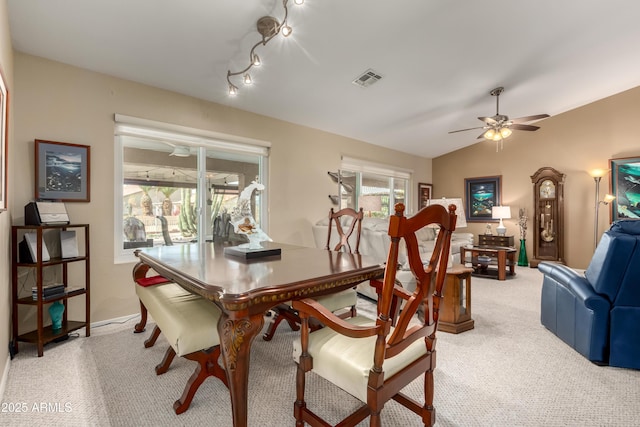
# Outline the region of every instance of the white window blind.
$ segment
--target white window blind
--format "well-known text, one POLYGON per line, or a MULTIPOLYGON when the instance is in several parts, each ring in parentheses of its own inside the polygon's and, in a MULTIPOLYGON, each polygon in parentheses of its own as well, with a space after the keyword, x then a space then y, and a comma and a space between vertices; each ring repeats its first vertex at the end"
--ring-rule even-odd
POLYGON ((241 137, 193 128, 122 115, 115 114, 115 136, 137 137, 152 140, 172 143, 177 145, 198 146, 205 146, 212 149, 231 153, 246 154, 251 154, 268 157, 271 144, 265 141, 241 137))
POLYGON ((367 173, 409 180, 413 172, 412 170, 400 168, 393 166, 382 164, 344 156, 342 156, 341 169, 356 172, 367 173))

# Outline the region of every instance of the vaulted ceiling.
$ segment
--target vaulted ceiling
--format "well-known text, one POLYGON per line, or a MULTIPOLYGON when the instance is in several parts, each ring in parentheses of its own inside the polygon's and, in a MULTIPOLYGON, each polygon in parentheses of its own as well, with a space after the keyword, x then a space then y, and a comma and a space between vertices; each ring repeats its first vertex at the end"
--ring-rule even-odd
MULTIPOLYGON (((635 0, 528 1, 500 0, 413 0, 391 1, 355 0, 307 0, 300 7, 289 2, 289 20, 294 33, 286 39, 280 35, 256 50, 264 64, 251 72, 254 84, 246 87, 237 78, 238 96, 228 96, 227 70, 238 71, 248 66, 250 48, 262 38, 256 30, 256 21, 267 14, 281 20, 284 14, 283 0, 8 0, 11 36, 15 50, 245 110, 426 157, 435 157, 478 142, 481 130, 448 134, 452 130, 483 125, 476 117, 495 115, 496 105, 488 91, 500 85, 506 88, 500 99, 500 112, 512 118, 548 112, 552 116, 640 85, 640 3, 635 0), (351 82, 370 68, 383 78, 365 89, 351 82)), ((537 124, 544 130, 544 119, 537 124)))

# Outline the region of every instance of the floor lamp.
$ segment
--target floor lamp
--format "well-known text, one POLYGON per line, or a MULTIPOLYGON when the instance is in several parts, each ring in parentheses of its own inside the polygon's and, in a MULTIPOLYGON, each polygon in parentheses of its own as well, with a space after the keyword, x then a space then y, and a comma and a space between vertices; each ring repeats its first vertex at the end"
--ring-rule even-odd
POLYGON ((594 238, 594 251, 597 246, 598 240, 598 233, 599 211, 599 207, 601 203, 607 205, 615 199, 615 196, 609 194, 605 195, 604 201, 599 199, 599 187, 601 179, 608 171, 601 169, 595 169, 590 172, 590 175, 594 178, 595 184, 595 203, 594 238))

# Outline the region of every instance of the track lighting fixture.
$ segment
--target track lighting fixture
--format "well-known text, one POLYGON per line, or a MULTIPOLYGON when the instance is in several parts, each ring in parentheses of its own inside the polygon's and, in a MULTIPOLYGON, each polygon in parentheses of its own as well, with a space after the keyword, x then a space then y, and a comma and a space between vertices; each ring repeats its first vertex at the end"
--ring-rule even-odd
MULTIPOLYGON (((251 85, 253 81, 249 71, 252 67, 257 67, 261 65, 260 57, 255 53, 255 49, 261 45, 265 45, 276 36, 281 33, 284 37, 288 37, 293 31, 292 27, 288 25, 287 21, 288 13, 288 4, 289 0, 283 0, 284 16, 281 23, 275 18, 271 16, 264 16, 257 20, 257 30, 262 36, 262 40, 256 43, 251 49, 249 55, 249 63, 247 67, 242 70, 235 72, 228 70, 227 77, 228 85, 228 91, 229 95, 234 96, 238 94, 238 87, 232 82, 231 78, 239 75, 243 76, 243 81, 245 85, 251 85)), ((305 0, 294 0, 294 4, 299 5, 303 4, 305 0)))

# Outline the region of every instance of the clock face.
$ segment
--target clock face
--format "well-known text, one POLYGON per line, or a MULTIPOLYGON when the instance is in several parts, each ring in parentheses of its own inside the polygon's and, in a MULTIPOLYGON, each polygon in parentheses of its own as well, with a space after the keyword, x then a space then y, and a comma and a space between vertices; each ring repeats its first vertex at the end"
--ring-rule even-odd
POLYGON ((543 198, 549 199, 551 198, 555 198, 555 184, 550 180, 544 180, 540 186, 540 197, 543 198))

